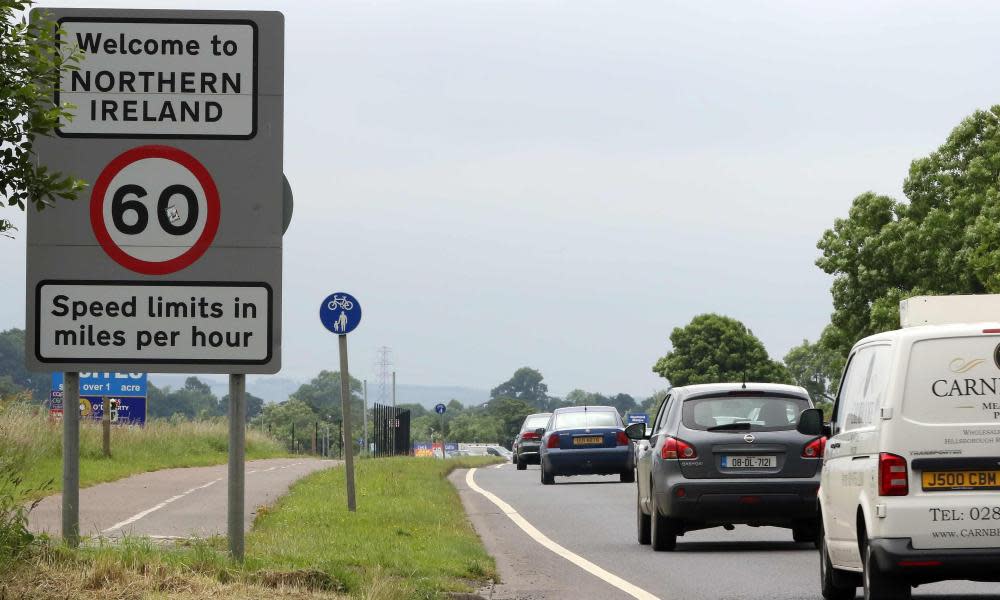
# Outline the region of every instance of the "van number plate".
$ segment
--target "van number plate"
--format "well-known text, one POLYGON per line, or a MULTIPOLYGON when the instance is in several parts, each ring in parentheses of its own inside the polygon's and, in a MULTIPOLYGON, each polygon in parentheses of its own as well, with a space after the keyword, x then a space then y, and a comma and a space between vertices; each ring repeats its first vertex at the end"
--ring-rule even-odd
POLYGON ((765 456, 755 455, 751 456, 743 455, 723 455, 721 458, 721 468, 739 468, 756 469, 775 468, 777 464, 776 456, 765 456))
POLYGON ((1000 489, 1000 471, 994 470, 985 470, 981 471, 954 471, 938 472, 930 471, 922 473, 922 486, 924 490, 933 491, 970 489, 1000 489))

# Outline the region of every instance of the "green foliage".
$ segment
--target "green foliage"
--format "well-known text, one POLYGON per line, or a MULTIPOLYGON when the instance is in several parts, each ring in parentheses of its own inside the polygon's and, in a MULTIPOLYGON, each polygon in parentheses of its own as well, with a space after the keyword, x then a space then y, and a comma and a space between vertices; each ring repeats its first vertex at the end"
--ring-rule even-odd
POLYGON ((784 363, 795 383, 807 390, 814 401, 823 402, 832 402, 835 397, 846 358, 841 353, 819 342, 811 343, 804 339, 802 344, 791 349, 784 358, 784 363))
POLYGON ((28 513, 37 505, 37 501, 26 507, 21 499, 30 493, 24 487, 21 476, 0 456, 0 572, 5 572, 23 556, 33 542, 35 538, 28 528, 28 513))
POLYGON ((186 379, 183 387, 173 390, 169 387, 159 388, 151 383, 148 384, 147 406, 147 418, 170 418, 176 415, 186 419, 205 419, 223 416, 226 412, 209 386, 196 377, 191 376, 186 379))
POLYGON ((448 423, 447 436, 447 442, 479 442, 483 443, 494 442, 506 442, 504 430, 504 422, 498 417, 483 413, 477 414, 473 412, 463 412, 455 417, 448 423))
POLYGON ((307 448, 311 448, 311 442, 316 424, 321 421, 328 424, 305 402, 293 396, 285 402, 267 405, 262 414, 262 418, 271 432, 272 437, 282 441, 289 450, 307 448))
POLYGON ((538 370, 528 367, 523 367, 516 370, 512 377, 491 390, 491 399, 506 398, 511 398, 524 401, 538 408, 544 407, 548 398, 548 387, 543 381, 543 376, 538 370))
POLYGON ((17 388, 29 391, 34 401, 40 404, 48 399, 51 383, 51 375, 47 373, 36 373, 27 371, 25 364, 25 331, 16 327, 0 332, 0 374, 10 377, 11 381, 17 388))
MULTIPOLYGON (((308 383, 302 385, 289 397, 303 402, 307 405, 317 414, 332 422, 342 422, 341 385, 340 373, 323 370, 308 383)), ((352 404, 351 403, 352 414, 360 416, 363 405, 363 401, 360 395, 362 388, 361 382, 352 376, 349 385, 352 404)))
MULTIPOLYGON (((35 151, 35 142, 38 136, 50 136, 60 120, 69 118, 69 104, 53 105, 54 91, 59 79, 60 69, 74 70, 81 56, 79 51, 56 39, 56 27, 51 20, 40 18, 30 23, 21 16, 33 3, 27 0, 0 0, 0 149, 0 201, 23 210, 29 204, 40 210, 60 199, 76 199, 86 183, 70 176, 50 171, 38 163, 35 151)), ((0 232, 8 232, 13 225, 3 218, 0 222, 0 232)))
POLYGON ((529 415, 539 411, 536 406, 522 399, 500 397, 487 402, 487 415, 499 420, 501 437, 500 441, 505 444, 509 444, 518 433, 525 418, 529 415))
POLYGON ((855 340, 878 332, 898 328, 898 301, 911 296, 927 294, 971 294, 1000 292, 1000 201, 1000 105, 976 112, 961 122, 935 152, 913 161, 903 187, 908 203, 869 192, 855 198, 846 218, 836 220, 832 229, 826 230, 817 245, 823 255, 815 263, 834 278, 831 290, 833 299, 832 330, 824 333, 823 344, 846 356, 855 340))
POLYGON ((695 317, 687 326, 675 328, 669 336, 673 349, 653 366, 654 372, 669 380, 674 387, 700 383, 739 382, 745 377, 747 381, 788 383, 792 380, 783 365, 770 359, 761 341, 740 322, 732 318, 716 314, 704 314, 695 317))
POLYGON ((597 393, 592 393, 579 389, 574 389, 565 397, 564 404, 571 406, 614 406, 622 416, 637 409, 638 405, 633 397, 627 394, 621 393, 610 397, 597 393))

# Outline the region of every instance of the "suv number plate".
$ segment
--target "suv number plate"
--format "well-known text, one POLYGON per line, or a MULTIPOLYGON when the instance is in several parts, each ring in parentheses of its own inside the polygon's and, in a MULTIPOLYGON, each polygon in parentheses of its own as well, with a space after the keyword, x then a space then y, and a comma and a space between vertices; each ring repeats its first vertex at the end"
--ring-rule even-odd
POLYGON ((763 456, 755 455, 751 456, 743 455, 723 455, 721 458, 721 468, 743 468, 752 469, 777 468, 777 461, 775 456, 763 456))

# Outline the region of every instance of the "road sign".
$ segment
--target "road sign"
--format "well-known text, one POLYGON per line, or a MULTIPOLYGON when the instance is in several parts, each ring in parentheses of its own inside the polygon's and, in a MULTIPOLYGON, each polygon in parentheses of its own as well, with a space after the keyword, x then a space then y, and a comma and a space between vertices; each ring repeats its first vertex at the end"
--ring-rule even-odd
MULTIPOLYGON (((99 396, 104 395, 117 396, 146 397, 148 388, 147 374, 143 373, 114 373, 108 372, 98 373, 80 373, 80 382, 79 386, 81 396, 99 396)), ((60 399, 63 391, 63 382, 64 378, 62 372, 52 372, 51 390, 59 393, 60 399)))
POLYGON ((649 423, 649 415, 646 413, 629 413, 627 416, 627 420, 629 424, 636 423, 649 423))
POLYGON ((445 404, 441 403, 440 403, 435 406, 435 410, 438 414, 442 414, 442 415, 446 412, 447 408, 445 404))
POLYGON ((43 11, 61 24, 67 42, 82 49, 79 69, 61 73, 56 102, 72 102, 73 120, 61 122, 54 136, 37 139, 35 147, 40 163, 50 170, 71 174, 90 183, 88 200, 58 203, 42 212, 28 210, 27 253, 27 367, 34 371, 136 371, 200 373, 275 373, 280 370, 282 235, 288 214, 282 167, 283 111, 283 16, 278 12, 140 10, 47 8, 43 11))
MULTIPOLYGON (((112 410, 110 422, 114 424, 144 424, 146 420, 147 394, 148 388, 147 375, 143 373, 98 373, 79 373, 80 417, 100 421, 103 415, 103 397, 109 396, 112 410)), ((63 386, 64 377, 62 372, 53 372, 50 399, 50 414, 61 417, 64 408, 62 400, 64 391, 63 386)))
POLYGON ((340 335, 344 335, 351 332, 359 325, 362 313, 360 303, 350 294, 339 292, 327 296, 321 304, 319 314, 322 324, 330 331, 340 335))

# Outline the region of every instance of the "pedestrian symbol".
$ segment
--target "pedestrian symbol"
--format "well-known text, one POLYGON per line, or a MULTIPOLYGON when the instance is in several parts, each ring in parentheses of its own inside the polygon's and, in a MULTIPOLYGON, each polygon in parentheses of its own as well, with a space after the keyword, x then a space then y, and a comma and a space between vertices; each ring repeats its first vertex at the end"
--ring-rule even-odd
POLYGON ((361 307, 357 300, 350 294, 339 292, 326 297, 320 307, 320 318, 323 325, 330 331, 336 334, 344 335, 354 330, 361 321, 361 307))

